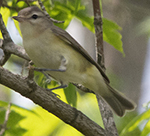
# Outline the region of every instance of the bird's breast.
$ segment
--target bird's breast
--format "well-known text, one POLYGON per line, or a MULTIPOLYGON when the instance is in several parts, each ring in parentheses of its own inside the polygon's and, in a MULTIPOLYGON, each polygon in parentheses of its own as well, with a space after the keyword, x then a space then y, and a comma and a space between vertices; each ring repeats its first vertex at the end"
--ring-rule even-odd
POLYGON ((53 77, 59 81, 63 81, 77 83, 81 83, 85 81, 86 79, 86 70, 92 66, 94 66, 92 64, 77 51, 74 49, 67 43, 63 41, 56 36, 54 35, 50 35, 48 36, 43 33, 37 37, 30 40, 24 39, 23 40, 23 44, 26 51, 30 58, 34 63, 37 67, 43 68, 54 69, 59 69, 59 68, 61 64, 62 58, 66 59, 67 65, 66 63, 66 68, 67 68, 65 72, 61 72, 51 71, 48 73, 53 77))

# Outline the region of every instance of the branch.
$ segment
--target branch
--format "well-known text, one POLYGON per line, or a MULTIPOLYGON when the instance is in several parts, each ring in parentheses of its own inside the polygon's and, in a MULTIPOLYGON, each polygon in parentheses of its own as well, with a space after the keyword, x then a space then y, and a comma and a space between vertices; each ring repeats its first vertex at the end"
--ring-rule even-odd
MULTIPOLYGON (((92 0, 93 4, 94 16, 95 34, 96 36, 95 41, 96 45, 97 57, 97 61, 99 65, 100 63, 100 65, 105 72, 104 58, 103 41, 103 37, 102 20, 100 6, 99 0, 92 0)), ((106 102, 102 99, 100 95, 96 95, 99 106, 103 121, 103 123, 105 127, 106 133, 107 136, 118 136, 118 134, 115 123, 113 118, 113 114, 110 108, 106 102)))
MULTIPOLYGON (((4 39, 4 41, 3 42, 1 41, 0 43, 4 43, 8 44, 6 43, 12 42, 12 41, 6 28, 2 18, 2 16, 0 13, 0 28, 2 35, 4 39)), ((2 51, 4 51, 4 55, 0 61, 0 64, 1 66, 5 64, 8 59, 10 58, 11 54, 5 50, 2 51)), ((3 45, 1 46, 5 48, 3 45)))
POLYGON ((19 46, 15 44, 12 42, 7 43, 3 43, 3 41, 4 40, 0 39, 0 47, 3 51, 10 52, 8 53, 13 54, 22 58, 26 60, 30 61, 30 60, 23 47, 21 46, 19 46))
POLYGON ((7 128, 7 124, 10 112, 11 102, 10 104, 9 102, 8 107, 5 114, 5 119, 3 125, 1 127, 0 136, 4 135, 5 132, 7 128))
POLYGON ((63 102, 59 99, 53 95, 54 94, 50 92, 45 89, 42 88, 37 85, 36 85, 34 81, 27 78, 21 77, 20 75, 16 75, 5 69, 1 67, 0 68, 0 84, 1 84, 10 88, 24 96, 30 99, 35 103, 39 105, 45 109, 59 118, 66 123, 72 126, 82 133, 87 136, 97 136, 97 135, 101 136, 105 136, 105 132, 103 128, 102 128, 86 116, 81 112, 67 104, 63 102))
POLYGON ((96 48, 97 54, 96 52, 97 56, 97 58, 96 56, 98 64, 100 64, 100 65, 104 71, 105 69, 104 60, 104 56, 103 41, 103 33, 102 24, 102 20, 100 6, 99 0, 92 0, 93 4, 94 15, 94 19, 95 33, 95 40, 96 48))
POLYGON ((27 60, 30 60, 27 54, 26 54, 24 49, 23 48, 23 47, 15 45, 10 36, 6 28, 2 18, 2 16, 0 13, 0 29, 3 36, 4 40, 0 39, 0 47, 3 51, 4 52, 4 56, 1 58, 0 62, 0 66, 2 66, 6 63, 9 58, 10 58, 11 54, 14 54, 27 60))
POLYGON ((24 49, 23 48, 23 47, 15 45, 10 36, 6 28, 2 18, 2 16, 0 13, 0 29, 3 36, 4 40, 0 39, 0 48, 4 51, 4 55, 1 59, 0 62, 0 66, 3 66, 10 57, 12 53, 13 54, 14 54, 27 60, 30 60, 27 54, 26 54, 24 49))

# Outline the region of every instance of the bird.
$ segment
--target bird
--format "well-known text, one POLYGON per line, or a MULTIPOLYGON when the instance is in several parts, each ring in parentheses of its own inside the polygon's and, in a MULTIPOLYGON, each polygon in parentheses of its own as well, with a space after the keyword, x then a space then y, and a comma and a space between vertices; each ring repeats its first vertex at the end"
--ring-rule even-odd
POLYGON ((29 57, 34 63, 37 68, 45 70, 50 76, 62 84, 60 87, 67 87, 68 83, 82 84, 85 87, 91 90, 96 94, 101 96, 108 104, 113 111, 119 116, 121 117, 125 115, 126 111, 134 110, 136 106, 133 101, 129 99, 123 94, 110 86, 110 82, 108 78, 100 66, 87 52, 71 35, 64 30, 54 25, 53 21, 47 17, 44 13, 39 7, 35 6, 30 6, 19 11, 18 16, 13 16, 12 18, 18 21, 22 35, 23 39, 23 45, 25 50, 29 57))

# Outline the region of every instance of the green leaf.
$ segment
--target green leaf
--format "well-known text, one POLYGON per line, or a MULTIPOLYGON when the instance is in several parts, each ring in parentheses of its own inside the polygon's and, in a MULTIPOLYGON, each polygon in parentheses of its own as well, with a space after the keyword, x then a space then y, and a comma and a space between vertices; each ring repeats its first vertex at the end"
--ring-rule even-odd
POLYGON ((65 96, 68 103, 74 107, 78 106, 77 105, 77 96, 76 87, 74 85, 70 84, 69 85, 68 87, 64 89, 65 96))
POLYGON ((121 28, 120 26, 119 26, 115 23, 107 19, 103 18, 103 37, 106 42, 110 44, 116 49, 122 53, 124 55, 122 44, 121 38, 122 38, 121 34, 117 31, 122 29, 121 28))
POLYGON ((8 124, 7 122, 8 127, 16 126, 19 122, 20 121, 26 117, 19 114, 13 110, 11 110, 10 117, 9 115, 8 124))
POLYGON ((150 119, 146 124, 140 136, 148 136, 148 135, 150 132, 150 119))
POLYGON ((150 108, 149 110, 141 114, 133 119, 122 131, 120 135, 120 136, 124 136, 125 134, 130 132, 137 128, 142 122, 142 121, 150 118, 150 108))

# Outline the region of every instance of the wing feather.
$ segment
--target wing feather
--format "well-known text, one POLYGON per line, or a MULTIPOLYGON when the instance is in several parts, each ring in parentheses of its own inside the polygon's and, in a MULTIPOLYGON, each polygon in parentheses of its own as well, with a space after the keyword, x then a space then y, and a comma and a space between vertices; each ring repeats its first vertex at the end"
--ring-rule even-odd
POLYGON ((53 28, 52 26, 51 29, 56 36, 57 36, 68 43, 69 43, 70 46, 79 52, 90 62, 97 67, 100 72, 104 78, 106 82, 107 80, 108 84, 110 82, 108 78, 98 63, 97 64, 95 60, 94 62, 94 60, 81 45, 67 32, 60 28, 54 25, 53 24, 53 28))

